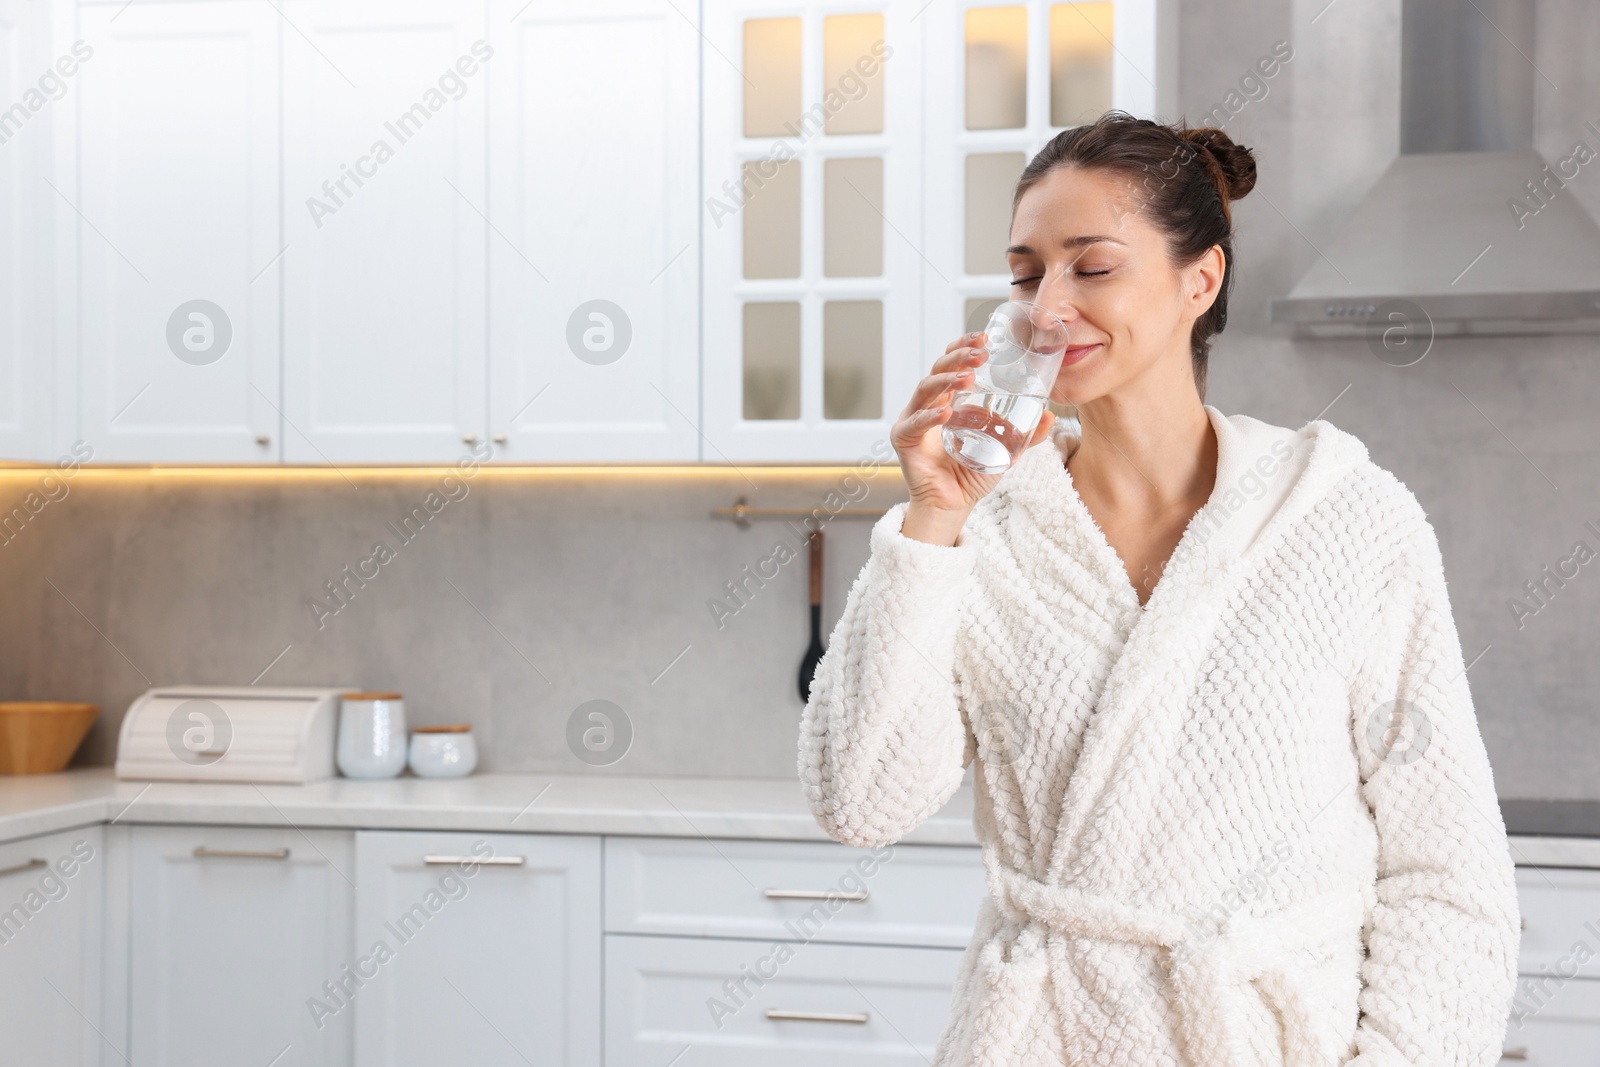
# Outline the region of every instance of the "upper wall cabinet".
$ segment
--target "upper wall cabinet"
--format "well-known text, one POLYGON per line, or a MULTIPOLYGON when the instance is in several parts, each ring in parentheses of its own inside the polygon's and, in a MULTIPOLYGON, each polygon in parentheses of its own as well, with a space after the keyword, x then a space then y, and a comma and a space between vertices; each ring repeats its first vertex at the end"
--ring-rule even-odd
POLYGON ((1173 0, 1093 0, 1075 3, 939 3, 925 14, 930 43, 930 70, 926 98, 926 174, 930 223, 922 278, 927 292, 922 374, 947 344, 968 331, 982 329, 992 308, 1010 296, 1006 256, 1014 186, 1028 160, 1061 130, 1092 121, 1111 107, 1139 116, 1170 116, 1175 110, 1175 43, 1177 8, 1173 0))
POLYGON ((924 0, 895 0, 838 11, 832 5, 763 0, 710 0, 705 5, 708 47, 704 89, 705 381, 705 460, 859 460, 895 421, 919 365, 920 259, 924 238, 921 125, 922 29, 913 20, 924 0))
POLYGON ((447 463, 491 443, 494 462, 848 462, 883 453, 889 429, 937 355, 1008 292, 1004 255, 1014 182, 1025 161, 1054 134, 1111 108, 1171 116, 1176 0, 994 3, 987 0, 701 0, 391 0, 0 0, 0 89, 23 104, 0 112, 0 458, 51 458, 82 437, 99 463, 447 463))
POLYGON ((485 432, 486 181, 485 138, 493 60, 482 5, 435 0, 284 0, 283 16, 294 28, 284 39, 284 375, 285 461, 300 463, 448 462, 464 454, 485 432))
POLYGON ((705 460, 856 460, 884 440, 918 380, 975 316, 1008 293, 1004 256, 1013 186, 1027 158, 1056 133, 1115 106, 1140 115, 1170 110, 1176 7, 1170 0, 1006 4, 885 0, 838 6, 769 0, 707 0, 705 79, 705 460))
POLYGON ((654 0, 497 0, 490 6, 494 53, 491 82, 490 191, 490 423, 498 458, 511 461, 692 461, 700 458, 698 296, 698 36, 681 6, 654 0))
POLYGON ((61 57, 48 50, 50 8, 27 0, 0 0, 0 159, 0 456, 40 460, 50 456, 52 371, 50 278, 40 265, 49 263, 48 247, 53 195, 44 181, 54 144, 49 109, 82 61, 69 50, 61 57))
POLYGON ((282 21, 271 6, 234 0, 207 3, 163 2, 81 7, 78 32, 91 54, 75 74, 78 114, 76 182, 57 181, 55 194, 71 204, 78 225, 58 247, 77 267, 77 349, 80 363, 79 432, 99 462, 254 462, 277 459, 279 416, 278 274, 273 266, 279 254, 278 41, 282 21))

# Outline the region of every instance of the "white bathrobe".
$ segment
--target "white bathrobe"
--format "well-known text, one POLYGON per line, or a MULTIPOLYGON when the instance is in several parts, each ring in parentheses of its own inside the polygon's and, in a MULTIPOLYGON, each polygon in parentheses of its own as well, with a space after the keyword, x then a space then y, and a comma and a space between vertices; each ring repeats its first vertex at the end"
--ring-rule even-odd
POLYGON ((1078 444, 1068 421, 1023 455, 970 515, 955 546, 928 545, 900 534, 906 504, 895 505, 871 530, 869 560, 850 591, 804 713, 798 754, 801 783, 819 823, 835 840, 868 848, 899 841, 952 796, 974 758, 975 822, 991 890, 981 907, 932 1067, 1024 1067, 1052 1064, 1224 1067, 1440 1067, 1497 1063, 1513 997, 1520 925, 1511 858, 1447 595, 1437 538, 1415 496, 1347 433, 1320 419, 1297 432, 1206 406, 1220 444, 1215 492, 1188 526, 1144 607, 1116 554, 1078 496, 1064 460, 1078 444))

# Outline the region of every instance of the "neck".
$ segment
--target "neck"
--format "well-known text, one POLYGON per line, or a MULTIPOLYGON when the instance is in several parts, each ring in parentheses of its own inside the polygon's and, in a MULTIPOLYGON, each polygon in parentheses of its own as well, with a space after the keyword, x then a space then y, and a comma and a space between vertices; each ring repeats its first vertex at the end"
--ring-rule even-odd
POLYGON ((1078 408, 1082 440, 1066 464, 1080 496, 1091 497, 1122 513, 1156 515, 1177 507, 1199 508, 1209 499, 1215 483, 1218 445, 1210 419, 1194 388, 1153 391, 1143 396, 1108 394, 1078 408))

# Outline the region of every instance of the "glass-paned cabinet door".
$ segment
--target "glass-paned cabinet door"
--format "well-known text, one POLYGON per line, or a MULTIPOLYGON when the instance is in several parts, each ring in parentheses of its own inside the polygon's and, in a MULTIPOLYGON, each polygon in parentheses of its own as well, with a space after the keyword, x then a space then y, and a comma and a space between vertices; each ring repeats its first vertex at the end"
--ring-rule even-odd
POLYGON ((923 364, 921 290, 925 220, 922 211, 922 29, 916 18, 925 0, 817 3, 770 0, 707 0, 704 6, 704 255, 703 459, 708 462, 856 461, 872 454, 902 409, 923 364))
POLYGON ((1078 3, 940 0, 919 19, 927 35, 926 158, 927 263, 925 269, 925 349, 936 353, 964 332, 982 329, 991 310, 1010 293, 1006 256, 1015 183, 1031 157, 1061 130, 1092 121, 1111 108, 1165 120, 1174 118, 1176 0, 1087 0, 1078 3))

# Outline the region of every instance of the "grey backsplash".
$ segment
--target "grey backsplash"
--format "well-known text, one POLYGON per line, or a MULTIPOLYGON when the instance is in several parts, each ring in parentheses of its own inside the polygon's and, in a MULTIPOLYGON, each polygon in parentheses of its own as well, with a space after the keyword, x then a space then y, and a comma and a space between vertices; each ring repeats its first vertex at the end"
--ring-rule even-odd
MULTIPOLYGON (((757 506, 819 506, 842 475, 747 467, 665 477, 606 471, 532 478, 485 474, 404 546, 389 530, 431 487, 424 476, 293 479, 162 477, 79 480, 0 553, 7 608, 0 616, 0 689, 7 698, 91 699, 106 708, 78 762, 110 763, 123 709, 148 683, 249 683, 282 653, 260 684, 348 684, 401 689, 413 723, 471 722, 481 735, 486 770, 590 772, 567 748, 567 720, 585 700, 609 700, 626 711, 637 733, 627 757, 598 773, 793 777, 800 702, 794 678, 806 643, 806 572, 797 535, 779 523, 740 528, 709 513, 745 494, 757 506), (321 629, 309 604, 344 567, 368 556, 381 538, 397 555, 321 629), (707 605, 782 540, 797 554, 720 629, 707 605)), ((1394 4, 1231 2, 1183 5, 1181 100, 1195 124, 1278 39, 1292 41, 1296 57, 1225 126, 1261 160, 1259 189, 1237 205, 1239 273, 1228 329, 1214 349, 1208 403, 1295 428, 1320 414, 1356 435, 1419 496, 1437 529, 1482 730, 1502 797, 1600 798, 1600 659, 1593 642, 1600 616, 1600 567, 1586 566, 1520 627, 1509 605, 1581 540, 1600 548, 1586 522, 1600 523, 1600 342, 1595 337, 1440 339, 1421 363, 1398 369, 1376 360, 1361 341, 1294 342, 1266 321, 1266 300, 1288 289, 1395 152, 1398 127, 1398 9, 1394 4)), ((1539 146, 1552 159, 1567 154, 1585 119, 1600 117, 1600 92, 1581 60, 1600 51, 1600 12, 1579 0, 1541 4, 1537 63, 1561 90, 1540 83, 1539 146)), ((867 551, 868 522, 831 521, 823 626, 830 631, 867 551)), ((896 467, 883 467, 858 506, 880 510, 905 497, 896 467)), ((1600 174, 1582 174, 1567 190, 1600 212, 1600 174)), ((10 474, 0 486, 19 497, 26 483, 10 474)))

